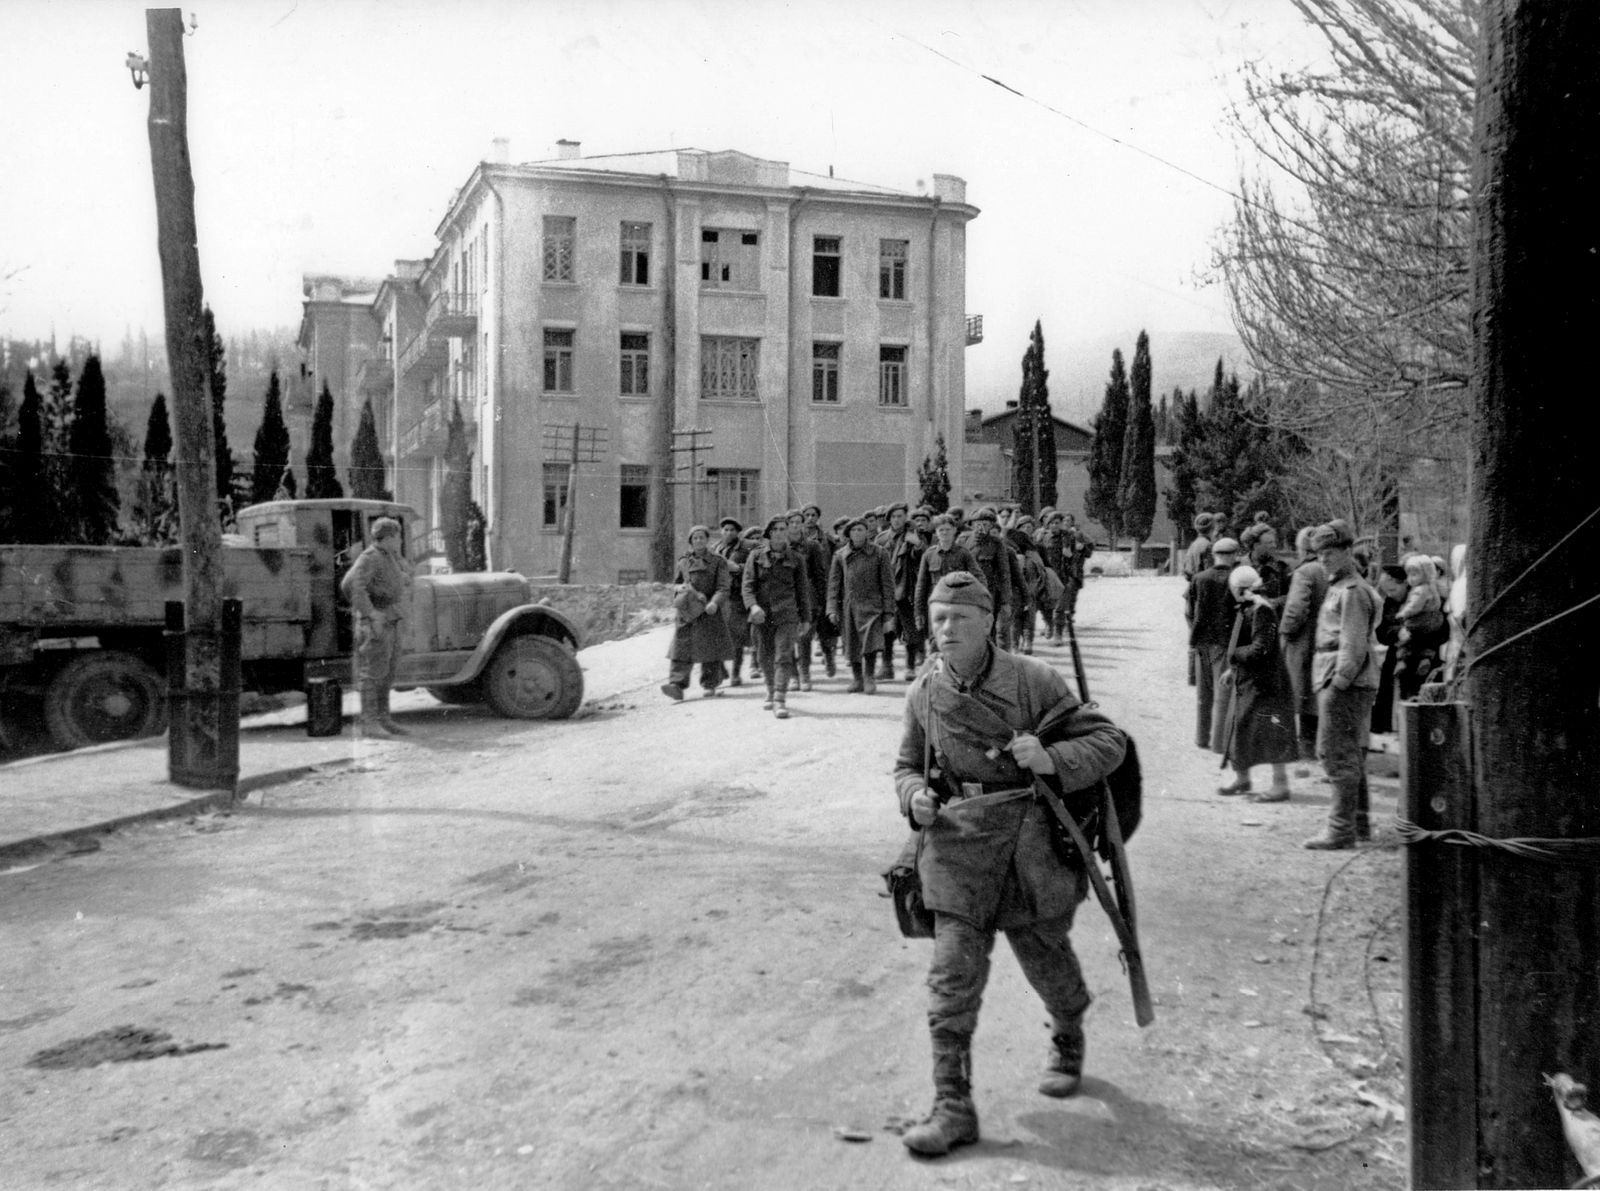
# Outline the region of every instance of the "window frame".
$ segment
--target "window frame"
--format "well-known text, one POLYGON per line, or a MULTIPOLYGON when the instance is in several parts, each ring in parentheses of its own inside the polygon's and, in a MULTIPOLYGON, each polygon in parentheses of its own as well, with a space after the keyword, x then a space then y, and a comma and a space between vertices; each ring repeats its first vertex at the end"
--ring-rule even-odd
POLYGON ((572 468, 570 462, 548 461, 541 462, 541 529, 548 531, 564 529, 565 514, 570 505, 572 468))
POLYGON ((652 395, 649 385, 650 375, 650 334, 646 332, 620 331, 619 336, 619 397, 648 397, 652 395), (627 341, 630 337, 643 340, 643 346, 630 346, 627 341), (641 371, 643 375, 643 388, 639 387, 641 371))
POLYGON ((542 222, 541 276, 544 283, 566 284, 575 282, 576 233, 577 216, 545 215, 542 222))
POLYGON ((812 405, 836 406, 841 404, 841 380, 842 342, 826 340, 812 340, 812 405))
POLYGON ((712 487, 717 518, 731 516, 745 524, 753 524, 758 520, 757 511, 759 506, 761 474, 760 469, 734 468, 706 468, 705 475, 707 484, 712 487))
POLYGON ((651 471, 650 465, 622 464, 619 469, 619 513, 618 526, 620 530, 649 530, 651 471), (637 524, 630 524, 628 513, 630 505, 629 488, 639 490, 636 497, 638 510, 637 524))
POLYGON ((843 296, 843 237, 839 235, 813 235, 812 270, 812 297, 838 298, 843 296), (831 279, 831 291, 824 291, 824 279, 831 279), (822 266, 825 262, 831 262, 825 270, 822 266), (824 249, 824 243, 831 245, 831 249, 824 249))
POLYGON ((700 400, 707 401, 761 402, 760 370, 760 355, 761 339, 757 337, 726 335, 702 335, 700 347, 700 400), (732 390, 726 390, 707 381, 717 381, 731 374, 735 382, 732 390), (749 381, 748 392, 744 383, 747 377, 749 381))
POLYGON ((701 290, 722 290, 738 292, 761 292, 761 232, 748 229, 719 227, 702 227, 700 253, 701 274, 700 285, 701 290), (738 243, 724 242, 723 237, 736 235, 740 238, 738 243))
POLYGON ((879 288, 879 300, 906 301, 907 277, 909 267, 910 241, 903 239, 880 238, 879 288))
POLYGON ((880 408, 893 409, 909 409, 909 346, 898 344, 879 344, 879 381, 878 404, 880 408))
POLYGON ((653 233, 653 223, 637 221, 620 221, 620 262, 619 285, 631 288, 648 288, 651 284, 650 273, 653 233), (630 228, 634 232, 630 239, 630 228))
POLYGON ((570 395, 576 393, 575 361, 576 347, 576 331, 571 328, 544 326, 542 330, 543 349, 542 394, 570 395), (562 364, 564 360, 566 373, 566 387, 560 387, 562 364), (567 336, 566 343, 552 342, 552 336, 567 336), (553 375, 556 383, 554 387, 550 384, 553 375))

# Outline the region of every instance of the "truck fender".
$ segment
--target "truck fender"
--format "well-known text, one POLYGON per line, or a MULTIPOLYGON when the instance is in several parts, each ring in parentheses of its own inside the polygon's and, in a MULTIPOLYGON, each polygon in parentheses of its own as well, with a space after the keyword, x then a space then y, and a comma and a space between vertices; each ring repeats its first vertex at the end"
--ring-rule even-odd
POLYGON ((582 648, 582 633, 571 619, 552 607, 542 604, 529 604, 510 609, 502 614, 490 625, 465 665, 451 680, 452 684, 470 681, 478 677, 504 639, 527 634, 544 636, 562 642, 575 652, 582 648))

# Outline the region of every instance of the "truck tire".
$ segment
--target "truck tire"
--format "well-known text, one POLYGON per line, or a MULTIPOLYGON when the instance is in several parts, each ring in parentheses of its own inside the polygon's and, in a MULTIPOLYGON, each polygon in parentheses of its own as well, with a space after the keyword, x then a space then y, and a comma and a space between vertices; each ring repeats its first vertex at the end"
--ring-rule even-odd
POLYGON ((492 710, 502 717, 524 719, 562 719, 570 717, 581 704, 583 693, 583 672, 572 652, 556 640, 536 635, 523 635, 503 641, 485 669, 482 679, 484 695, 492 710))
POLYGON ((156 735, 166 729, 167 711, 163 681, 154 669, 134 655, 111 649, 76 656, 56 673, 44 694, 44 719, 51 738, 60 748, 76 748, 128 738, 156 735))
POLYGON ((431 686, 427 688, 429 694, 439 702, 452 705, 470 705, 484 702, 485 696, 481 680, 475 679, 468 682, 447 686, 431 686))

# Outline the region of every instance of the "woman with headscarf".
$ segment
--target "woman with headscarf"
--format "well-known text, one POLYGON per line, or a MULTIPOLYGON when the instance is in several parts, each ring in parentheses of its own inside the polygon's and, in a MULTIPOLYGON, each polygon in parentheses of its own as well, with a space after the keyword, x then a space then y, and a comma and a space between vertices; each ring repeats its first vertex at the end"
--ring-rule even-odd
POLYGON ((1412 700, 1439 665, 1441 648, 1448 639, 1449 632, 1438 590, 1437 571, 1431 558, 1418 554, 1410 557, 1403 563, 1409 590, 1399 613, 1401 627, 1397 637, 1398 660, 1395 679, 1400 700, 1412 700))
POLYGON ((1242 533, 1240 541, 1246 556, 1245 560, 1258 574, 1261 580, 1260 595, 1273 603, 1275 609, 1281 611, 1288 594, 1291 578, 1290 569, 1276 555, 1278 540, 1276 531, 1269 522, 1267 512, 1257 512, 1253 523, 1242 533))
POLYGON ((710 529, 703 525, 694 525, 688 534, 689 550, 678 559, 674 580, 674 605, 676 609, 676 624, 668 655, 671 665, 668 681, 659 689, 670 698, 681 701, 694 665, 699 663, 701 684, 706 697, 717 695, 725 674, 725 662, 733 657, 733 645, 724 611, 731 594, 732 576, 726 560, 709 550, 710 529))
POLYGON ((1296 714, 1301 756, 1308 760, 1315 756, 1318 725, 1317 695, 1312 685, 1311 673, 1317 617, 1328 590, 1329 580, 1310 544, 1315 526, 1301 528, 1296 537, 1296 551, 1299 561, 1290 578, 1288 594, 1282 607, 1279 631, 1283 654, 1296 714))
POLYGON ((1234 678, 1233 720, 1226 744, 1225 763, 1231 762, 1236 780, 1217 791, 1224 795, 1247 795, 1252 802, 1283 802, 1290 798, 1286 764, 1297 757, 1293 706, 1279 646, 1278 619, 1271 600, 1261 594, 1261 577, 1250 565, 1240 565, 1228 575, 1228 586, 1238 609, 1228 659, 1234 678), (1250 769, 1259 763, 1272 766, 1272 785, 1267 792, 1252 793, 1250 769))

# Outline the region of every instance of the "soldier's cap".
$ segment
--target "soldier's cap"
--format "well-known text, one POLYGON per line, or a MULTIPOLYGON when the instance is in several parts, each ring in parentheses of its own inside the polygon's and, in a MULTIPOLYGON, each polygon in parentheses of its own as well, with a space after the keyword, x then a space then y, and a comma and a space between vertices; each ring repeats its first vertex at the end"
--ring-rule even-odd
POLYGON ((829 527, 835 532, 841 532, 854 519, 847 515, 842 515, 834 520, 829 527))
POLYGON ((1212 547, 1213 556, 1222 555, 1238 555, 1240 548, 1238 543, 1234 538, 1225 537, 1217 540, 1212 547))
POLYGON ((698 524, 691 527, 687 535, 686 539, 692 546, 694 538, 697 533, 706 535, 709 540, 710 534, 710 530, 706 525, 698 524))
POLYGON ((1057 512, 1054 506, 1045 506, 1039 510, 1039 518, 1046 521, 1050 515, 1057 512))
POLYGON ((731 516, 725 516, 718 522, 719 528, 724 528, 731 526, 737 531, 742 531, 744 527, 737 519, 731 516))
POLYGON ((740 539, 743 541, 752 542, 759 541, 764 535, 763 527, 752 525, 741 532, 740 539))
POLYGON ((846 522, 844 529, 847 534, 858 526, 864 529, 870 529, 864 517, 859 516, 850 519, 846 522))
POLYGON ((819 505, 812 503, 804 506, 801 510, 802 514, 815 513, 820 520, 822 511, 819 505))
POLYGON ((1015 521, 1014 527, 1019 528, 1025 525, 1030 526, 1036 524, 1032 515, 1024 514, 1015 521))
POLYGON ((788 509, 783 515, 787 521, 797 519, 804 520, 804 515, 801 509, 788 509))
POLYGON ((987 521, 993 524, 998 524, 998 519, 995 509, 985 506, 980 508, 967 519, 971 522, 987 521))
POLYGON ((786 536, 788 525, 788 517, 784 514, 777 514, 768 520, 762 533, 763 537, 770 537, 775 529, 784 531, 786 536))
POLYGON ((987 612, 993 613, 993 601, 989 590, 977 576, 967 571, 954 571, 942 577, 929 596, 929 603, 959 604, 977 607, 987 612))
POLYGON ((1044 525, 1048 526, 1059 522, 1063 520, 1064 514, 1058 511, 1052 509, 1046 513, 1042 513, 1041 518, 1044 525))
POLYGON ((936 529, 942 526, 949 526, 953 528, 956 523, 954 518, 947 513, 942 513, 932 518, 931 523, 932 527, 936 529))
POLYGON ((929 518, 933 517, 933 512, 931 508, 925 504, 919 506, 910 513, 913 519, 918 517, 929 518))
POLYGON ((379 517, 371 523, 370 531, 373 542, 392 536, 400 535, 402 531, 401 523, 396 519, 388 517, 379 517))
POLYGON ((947 510, 947 515, 951 516, 958 523, 964 519, 964 509, 960 506, 950 506, 947 510))
POLYGON ((897 510, 905 512, 909 512, 909 505, 905 502, 896 502, 887 506, 885 512, 885 516, 891 516, 897 510))
POLYGON ((1311 548, 1316 551, 1328 548, 1338 547, 1347 548, 1354 545, 1354 536, 1347 522, 1337 518, 1316 528, 1312 535, 1311 548))
POLYGON ((1211 528, 1212 524, 1212 518, 1210 514, 1206 513, 1199 513, 1193 519, 1193 528, 1198 532, 1203 532, 1211 528))

